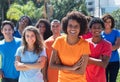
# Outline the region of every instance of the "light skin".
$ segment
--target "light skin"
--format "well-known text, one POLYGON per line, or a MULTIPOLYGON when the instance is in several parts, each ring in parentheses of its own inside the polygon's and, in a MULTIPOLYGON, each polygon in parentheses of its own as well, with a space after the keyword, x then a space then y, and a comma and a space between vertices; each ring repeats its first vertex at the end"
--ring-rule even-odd
MULTIPOLYGON (((29 64, 21 63, 20 60, 21 60, 20 56, 16 56, 15 66, 18 71, 23 71, 31 69, 40 69, 44 67, 46 59, 46 57, 42 56, 39 58, 37 62, 33 64, 29 64)), ((25 36, 26 41, 28 45, 28 51, 33 51, 34 49, 34 44, 36 40, 36 38, 34 32, 30 31, 26 31, 25 36)))
MULTIPOLYGON (((101 35, 102 29, 102 25, 98 23, 96 23, 92 25, 91 29, 92 35, 93 33, 92 42, 95 44, 97 44, 102 40, 101 35)), ((108 64, 110 58, 111 57, 107 56, 101 54, 101 57, 98 59, 90 57, 89 58, 88 64, 92 64, 103 67, 103 68, 107 68, 106 67, 108 64)))
MULTIPOLYGON (((4 26, 1 31, 1 32, 3 35, 6 42, 11 42, 13 39, 13 32, 14 32, 12 28, 9 24, 8 24, 4 25, 4 26)), ((0 78, 4 77, 4 75, 1 69, 0 71, 0 78)))
POLYGON ((1 31, 4 37, 6 42, 9 42, 13 40, 13 34, 14 32, 12 28, 9 24, 5 24, 7 25, 4 25, 3 29, 1 31))
MULTIPOLYGON (((86 67, 88 59, 88 55, 84 55, 77 61, 79 62, 77 62, 72 66, 63 65, 60 60, 60 58, 58 56, 58 51, 54 49, 53 48, 52 55, 50 61, 50 67, 55 68, 61 70, 68 70, 74 73, 79 74, 84 74, 86 67)), ((80 40, 79 35, 78 35, 80 31, 80 27, 79 23, 75 20, 70 19, 68 22, 67 31, 68 35, 67 33, 67 43, 70 45, 74 45, 80 40)))
MULTIPOLYGON (((105 30, 104 30, 106 34, 109 34, 112 30, 111 25, 112 27, 112 20, 110 19, 108 19, 104 22, 105 26, 105 30)), ((112 51, 113 51, 120 48, 120 38, 117 38, 115 44, 116 45, 112 45, 112 51)))

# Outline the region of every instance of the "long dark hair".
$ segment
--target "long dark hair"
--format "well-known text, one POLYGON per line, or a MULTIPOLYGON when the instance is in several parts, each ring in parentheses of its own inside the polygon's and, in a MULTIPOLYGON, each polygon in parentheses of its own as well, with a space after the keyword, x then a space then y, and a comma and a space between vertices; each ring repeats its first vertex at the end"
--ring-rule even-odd
POLYGON ((38 28, 39 28, 39 24, 42 23, 44 23, 46 29, 44 33, 43 38, 45 40, 51 36, 52 34, 52 30, 51 32, 50 26, 51 26, 49 21, 46 19, 39 19, 35 26, 38 28))

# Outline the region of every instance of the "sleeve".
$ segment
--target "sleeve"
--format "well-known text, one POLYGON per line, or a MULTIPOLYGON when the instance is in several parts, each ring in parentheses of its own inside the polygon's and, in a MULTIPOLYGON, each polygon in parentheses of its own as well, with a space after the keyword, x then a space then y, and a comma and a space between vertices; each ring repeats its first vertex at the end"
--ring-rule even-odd
POLYGON ((21 57, 22 50, 21 47, 19 47, 16 52, 15 56, 20 56, 21 57))
POLYGON ((116 31, 116 34, 117 38, 120 38, 120 33, 117 29, 116 31))
POLYGON ((56 50, 60 49, 60 43, 61 45, 60 41, 61 42, 59 38, 57 38, 54 43, 53 42, 52 48, 56 50))
POLYGON ((44 48, 42 52, 41 51, 40 56, 44 56, 47 57, 46 53, 46 49, 44 48))
POLYGON ((86 42, 84 49, 84 54, 86 55, 90 55, 91 53, 90 47, 90 43, 88 42, 86 42))
POLYGON ((110 42, 106 42, 104 46, 102 47, 103 49, 102 48, 103 52, 102 50, 102 55, 111 56, 112 52, 112 44, 110 42))

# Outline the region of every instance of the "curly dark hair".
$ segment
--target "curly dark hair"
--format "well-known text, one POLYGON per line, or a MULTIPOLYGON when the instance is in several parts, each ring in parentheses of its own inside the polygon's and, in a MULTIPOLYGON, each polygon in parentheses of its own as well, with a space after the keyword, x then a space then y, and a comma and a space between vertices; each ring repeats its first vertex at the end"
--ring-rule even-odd
POLYGON ((92 18, 92 19, 89 23, 89 28, 91 28, 93 24, 97 23, 101 24, 103 29, 105 28, 104 23, 102 19, 98 17, 96 17, 92 18))
POLYGON ((39 28, 39 24, 42 23, 46 24, 45 25, 46 30, 45 31, 43 37, 44 41, 45 40, 51 36, 52 34, 52 30, 51 32, 50 26, 51 26, 49 21, 46 19, 39 19, 35 26, 38 28, 39 28))
POLYGON ((115 24, 114 18, 109 14, 104 14, 102 17, 102 19, 105 23, 107 19, 111 19, 112 23, 111 29, 112 28, 114 28, 115 24))
POLYGON ((62 20, 62 30, 67 34, 68 21, 71 20, 69 19, 75 20, 79 23, 80 27, 80 31, 79 36, 85 33, 87 28, 87 23, 88 25, 86 17, 84 17, 86 16, 81 13, 77 11, 71 11, 73 12, 69 12, 62 20))
POLYGON ((40 34, 38 29, 36 27, 32 26, 28 26, 24 29, 22 37, 22 45, 24 46, 23 51, 24 54, 25 50, 27 50, 28 46, 28 45, 25 38, 26 31, 30 31, 34 32, 35 36, 36 36, 36 40, 34 44, 34 52, 38 54, 42 51, 44 47, 44 43, 42 38, 40 34))

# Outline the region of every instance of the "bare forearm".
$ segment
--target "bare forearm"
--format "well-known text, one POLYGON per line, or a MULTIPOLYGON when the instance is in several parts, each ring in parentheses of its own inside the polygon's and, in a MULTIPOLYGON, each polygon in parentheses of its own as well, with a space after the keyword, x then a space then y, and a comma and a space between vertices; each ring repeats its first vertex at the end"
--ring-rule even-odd
POLYGON ((31 70, 29 68, 25 67, 16 67, 16 70, 20 71, 24 71, 31 70))
POLYGON ((92 64, 106 68, 106 67, 108 63, 109 58, 105 59, 106 60, 92 58, 89 58, 88 64, 92 64))
POLYGON ((67 66, 60 64, 53 64, 49 66, 52 67, 50 68, 61 70, 69 70, 69 71, 73 70, 73 67, 71 66, 67 66))
POLYGON ((30 69, 41 69, 45 66, 40 64, 41 63, 35 63, 33 64, 25 64, 26 67, 30 69))

